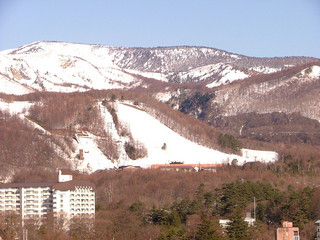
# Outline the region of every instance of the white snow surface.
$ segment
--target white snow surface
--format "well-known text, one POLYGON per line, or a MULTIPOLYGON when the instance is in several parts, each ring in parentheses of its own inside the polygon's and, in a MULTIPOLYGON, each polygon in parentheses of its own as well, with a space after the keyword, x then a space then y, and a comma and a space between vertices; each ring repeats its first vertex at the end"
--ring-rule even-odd
MULTIPOLYGON (((64 92, 83 91, 90 89, 103 89, 124 88, 135 83, 136 79, 132 76, 126 73, 112 62, 112 57, 109 53, 109 48, 82 44, 77 44, 46 42, 37 42, 12 51, 9 55, 7 51, 0 53, 0 68, 1 92, 7 92, 7 89, 13 89, 13 83, 28 86, 36 90, 40 90, 64 92)), ((23 89, 17 89, 17 94, 24 94, 23 89)))
MULTIPOLYGON (((259 66, 250 68, 248 69, 251 70, 261 73, 266 74, 277 72, 281 70, 281 68, 274 68, 263 66, 259 66)), ((290 66, 289 64, 288 67, 290 66)))
POLYGON ((160 92, 156 94, 155 93, 155 98, 160 101, 162 102, 166 102, 169 101, 172 96, 172 93, 170 92, 160 92))
POLYGON ((250 160, 247 162, 251 162, 252 160, 261 162, 265 163, 274 162, 278 160, 278 155, 276 152, 270 151, 253 150, 249 149, 243 149, 241 150, 243 158, 250 160))
POLYGON ((237 69, 235 69, 230 65, 229 65, 220 73, 221 77, 218 81, 215 81, 211 83, 206 85, 208 88, 219 87, 217 86, 228 84, 236 80, 240 80, 248 77, 251 76, 237 69))
POLYGON ((303 75, 307 75, 312 78, 319 78, 320 76, 320 67, 318 66, 311 66, 313 67, 303 70, 302 73, 303 75))
POLYGON ((29 108, 34 104, 27 101, 12 101, 14 102, 5 101, 0 98, 0 110, 4 111, 8 111, 11 115, 18 114, 27 113, 29 108))
POLYGON ((84 159, 82 160, 75 159, 71 160, 73 164, 73 167, 78 170, 88 172, 93 172, 98 170, 111 169, 117 166, 118 165, 111 162, 101 151, 98 147, 96 143, 97 137, 92 134, 88 133, 87 134, 86 136, 78 136, 78 140, 79 142, 77 148, 77 152, 79 152, 81 148, 83 151, 83 155, 84 159))
POLYGON ((131 132, 135 139, 144 144, 148 151, 148 156, 142 159, 125 161, 123 165, 137 165, 146 168, 150 167, 153 164, 167 164, 174 161, 183 162, 186 164, 194 163, 195 164, 212 164, 231 163, 233 159, 237 159, 239 166, 247 162, 259 161, 268 162, 273 162, 277 160, 277 153, 268 151, 261 151, 245 150, 246 155, 242 157, 234 154, 228 154, 199 145, 184 138, 158 121, 144 111, 130 106, 119 103, 117 108, 118 110, 118 116, 121 121, 127 122, 130 127, 131 132), (166 143, 167 149, 162 151, 161 147, 166 143))
POLYGON ((1 84, 0 88, 0 92, 3 92, 7 94, 11 94, 22 95, 27 94, 32 92, 34 91, 28 88, 29 87, 24 86, 17 82, 9 79, 1 75, 0 76, 0 80, 1 84))
POLYGON ((202 81, 210 77, 215 74, 219 73, 221 70, 222 69, 230 65, 227 65, 223 63, 216 63, 218 64, 213 64, 189 70, 190 71, 180 73, 179 75, 181 79, 186 80, 191 77, 192 78, 197 78, 202 81))
POLYGON ((165 82, 168 82, 168 80, 166 75, 162 73, 152 72, 148 72, 135 70, 129 69, 125 69, 126 72, 142 76, 144 77, 153 79, 158 80, 165 82))

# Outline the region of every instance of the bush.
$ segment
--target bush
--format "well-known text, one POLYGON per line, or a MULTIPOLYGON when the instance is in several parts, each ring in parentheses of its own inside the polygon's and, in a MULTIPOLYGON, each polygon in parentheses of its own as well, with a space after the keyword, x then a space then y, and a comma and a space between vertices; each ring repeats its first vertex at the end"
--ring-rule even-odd
POLYGON ((125 148, 125 150, 130 159, 134 160, 148 156, 147 155, 147 150, 143 144, 139 142, 133 141, 133 140, 130 142, 126 142, 124 146, 125 148))

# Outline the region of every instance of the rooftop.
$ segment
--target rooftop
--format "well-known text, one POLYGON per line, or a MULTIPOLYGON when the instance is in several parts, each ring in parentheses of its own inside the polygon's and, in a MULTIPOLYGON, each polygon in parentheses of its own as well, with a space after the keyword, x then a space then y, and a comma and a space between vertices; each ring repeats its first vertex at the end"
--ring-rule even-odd
POLYGON ((52 187, 53 189, 60 190, 73 190, 77 187, 90 187, 94 189, 96 187, 91 182, 83 180, 72 180, 70 181, 57 183, 57 182, 52 183, 52 182, 43 183, 45 182, 36 183, 14 183, 0 184, 0 189, 7 188, 19 188, 23 187, 25 188, 48 187, 52 187))
MULTIPOLYGON (((60 190, 75 190, 76 187, 88 187, 94 189, 95 189, 95 185, 90 182, 85 180, 68 180, 70 181, 58 182, 46 182, 26 183, 9 183, 1 184, 0 182, 0 189, 9 188, 28 188, 47 187, 52 187, 53 189, 60 190)), ((62 175, 72 175, 71 171, 67 169, 62 169, 61 171, 62 175)))

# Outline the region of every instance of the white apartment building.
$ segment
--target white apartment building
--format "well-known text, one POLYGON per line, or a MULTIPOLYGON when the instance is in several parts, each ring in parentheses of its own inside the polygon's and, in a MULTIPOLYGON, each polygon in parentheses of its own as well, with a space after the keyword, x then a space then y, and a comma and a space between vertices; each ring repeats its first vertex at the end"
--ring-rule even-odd
POLYGON ((317 231, 315 240, 320 240, 320 220, 317 220, 315 223, 317 227, 317 231))
POLYGON ((58 182, 50 183, 16 183, 0 184, 0 212, 4 212, 13 211, 20 215, 22 219, 39 218, 45 217, 48 213, 52 213, 56 216, 63 216, 67 218, 71 218, 79 215, 83 216, 94 217, 95 211, 95 198, 94 185, 88 181, 74 180, 72 179, 72 175, 66 170, 59 170, 58 182))

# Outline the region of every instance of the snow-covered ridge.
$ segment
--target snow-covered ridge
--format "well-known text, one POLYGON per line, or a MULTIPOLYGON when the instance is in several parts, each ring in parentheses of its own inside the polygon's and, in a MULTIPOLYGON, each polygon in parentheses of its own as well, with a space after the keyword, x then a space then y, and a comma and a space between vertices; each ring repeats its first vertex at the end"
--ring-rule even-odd
POLYGON ((219 74, 219 78, 215 81, 211 82, 211 83, 206 85, 208 88, 217 87, 221 85, 229 84, 230 83, 236 80, 238 80, 246 78, 251 76, 237 69, 234 69, 231 65, 227 65, 219 74))
MULTIPOLYGON (((293 65, 291 59, 283 60, 278 68, 269 67, 277 60, 270 59, 266 62, 262 59, 247 57, 212 48, 202 47, 169 47, 147 48, 129 48, 59 42, 37 42, 15 49, 0 52, 0 91, 15 94, 22 94, 34 91, 57 91, 62 92, 85 91, 92 89, 126 89, 145 84, 139 76, 156 79, 165 82, 170 81, 182 83, 187 82, 200 82, 210 79, 209 87, 217 86, 241 79, 253 74, 268 73, 280 70, 293 65)), ((307 58, 300 61, 309 61, 307 58)), ((295 58, 294 61, 300 62, 295 58)))

